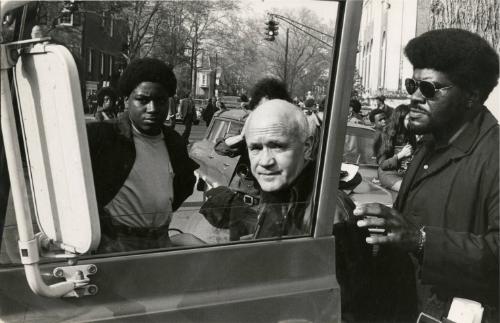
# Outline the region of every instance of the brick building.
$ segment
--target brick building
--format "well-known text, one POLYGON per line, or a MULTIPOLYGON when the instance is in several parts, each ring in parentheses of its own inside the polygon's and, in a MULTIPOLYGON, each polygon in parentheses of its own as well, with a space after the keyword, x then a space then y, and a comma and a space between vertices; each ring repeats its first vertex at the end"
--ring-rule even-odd
POLYGON ((63 2, 40 2, 36 7, 30 9, 36 13, 34 24, 45 26, 48 36, 52 37, 53 42, 65 45, 71 52, 78 67, 83 98, 85 103, 87 97, 103 86, 110 86, 116 88, 119 77, 127 62, 123 52, 127 45, 128 31, 127 21, 116 17, 103 9, 103 5, 93 1, 89 2, 80 2, 78 10, 72 14, 60 15, 63 8, 63 2))

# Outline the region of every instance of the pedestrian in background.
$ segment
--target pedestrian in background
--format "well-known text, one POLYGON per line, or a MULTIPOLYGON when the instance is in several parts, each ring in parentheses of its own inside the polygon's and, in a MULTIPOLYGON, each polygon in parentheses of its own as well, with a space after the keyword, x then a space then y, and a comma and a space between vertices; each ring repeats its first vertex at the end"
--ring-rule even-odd
POLYGON ((364 119, 362 114, 361 113, 361 103, 356 99, 352 99, 350 100, 349 109, 348 122, 356 124, 364 124, 364 119))
POLYGON ((215 105, 215 97, 214 99, 213 97, 208 100, 208 103, 206 107, 203 111, 202 113, 202 117, 205 122, 207 127, 209 126, 214 114, 217 110, 216 106, 215 105))
POLYGON ((101 121, 113 119, 117 118, 117 111, 115 103, 117 98, 116 92, 112 88, 108 87, 102 87, 97 93, 97 109, 94 115, 94 117, 97 121, 101 121))
POLYGON ((191 94, 188 92, 183 100, 181 100, 180 107, 181 118, 182 118, 185 128, 182 136, 188 144, 189 142, 189 138, 191 131, 192 126, 195 116, 195 108, 194 103, 191 97, 191 94))
POLYGON ((379 180, 383 186, 394 191, 399 191, 403 177, 406 171, 409 162, 413 154, 413 151, 416 146, 416 140, 415 135, 410 132, 405 126, 405 117, 409 114, 410 110, 409 106, 402 104, 397 107, 392 114, 386 127, 381 131, 381 136, 376 138, 381 142, 374 145, 378 146, 377 155, 377 161, 379 166, 378 173, 379 180))

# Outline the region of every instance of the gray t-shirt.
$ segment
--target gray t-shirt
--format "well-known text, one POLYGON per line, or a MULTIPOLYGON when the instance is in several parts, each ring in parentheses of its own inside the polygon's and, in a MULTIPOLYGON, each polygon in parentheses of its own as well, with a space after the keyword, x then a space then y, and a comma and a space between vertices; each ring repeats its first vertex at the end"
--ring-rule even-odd
POLYGON ((133 136, 136 152, 136 160, 129 175, 124 184, 115 197, 105 206, 105 210, 111 215, 114 223, 125 225, 130 227, 153 228, 169 224, 172 216, 172 202, 174 197, 173 186, 173 179, 174 175, 167 149, 164 141, 163 134, 156 136, 148 136, 141 133, 133 126, 133 136))

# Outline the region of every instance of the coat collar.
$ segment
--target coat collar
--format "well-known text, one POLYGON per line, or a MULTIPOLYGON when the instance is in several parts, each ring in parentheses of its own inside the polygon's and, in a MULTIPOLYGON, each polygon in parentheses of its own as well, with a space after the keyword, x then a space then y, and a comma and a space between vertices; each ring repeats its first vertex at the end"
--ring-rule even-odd
MULTIPOLYGON (((128 110, 121 115, 121 116, 118 120, 116 124, 116 125, 118 129, 118 133, 123 136, 128 140, 132 140, 133 138, 132 130, 132 126, 128 110)), ((167 142, 167 147, 168 145, 169 147, 167 138, 169 138, 172 130, 165 126, 162 126, 162 130, 164 137, 167 142)))
POLYGON ((437 148, 435 141, 431 135, 426 135, 422 146, 417 150, 409 168, 405 176, 395 204, 397 209, 401 210, 405 200, 406 200, 410 190, 426 178, 431 176, 445 167, 454 160, 459 159, 470 154, 480 141, 491 128, 497 125, 497 120, 486 107, 482 107, 481 109, 466 128, 461 132, 455 140, 446 146, 437 148), (430 155, 435 156, 426 173, 418 178, 416 178, 430 155))
POLYGON ((276 192, 266 192, 262 191, 261 195, 263 202, 272 203, 287 203, 292 202, 292 203, 308 201, 312 188, 314 181, 314 172, 315 168, 313 162, 309 162, 302 171, 289 188, 276 192))
POLYGON ((464 153, 468 153, 475 147, 477 142, 493 127, 498 124, 497 120, 487 108, 483 106, 467 127, 461 133, 450 145, 464 153))

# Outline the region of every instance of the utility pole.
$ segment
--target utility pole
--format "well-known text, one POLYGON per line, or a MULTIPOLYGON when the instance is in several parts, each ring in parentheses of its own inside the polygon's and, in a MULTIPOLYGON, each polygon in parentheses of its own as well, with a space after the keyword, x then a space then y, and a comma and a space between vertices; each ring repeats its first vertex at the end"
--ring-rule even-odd
POLYGON ((286 33, 286 38, 285 55, 284 73, 284 81, 286 85, 287 83, 287 69, 288 61, 287 63, 288 53, 289 35, 289 28, 287 28, 286 33))

